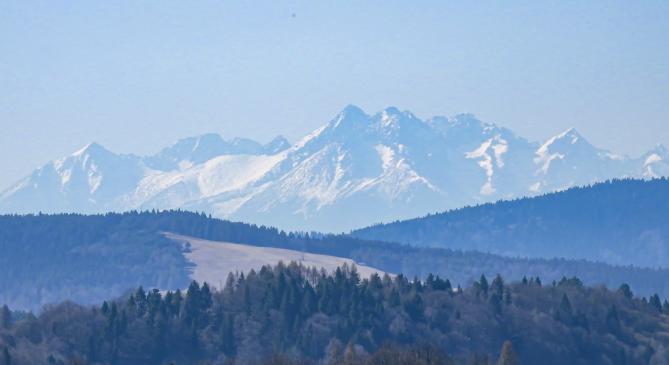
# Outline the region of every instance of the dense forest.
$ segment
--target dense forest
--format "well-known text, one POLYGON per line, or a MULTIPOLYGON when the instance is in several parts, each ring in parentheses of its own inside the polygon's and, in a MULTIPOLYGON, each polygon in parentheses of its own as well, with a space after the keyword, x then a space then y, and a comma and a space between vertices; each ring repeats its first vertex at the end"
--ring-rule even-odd
POLYGON ((93 306, 83 306, 68 302, 50 306, 37 315, 12 312, 5 307, 0 312, 0 365, 54 364, 245 364, 249 363, 304 364, 492 364, 499 358, 499 364, 664 364, 669 363, 669 303, 654 295, 649 298, 636 298, 626 284, 614 292, 602 287, 586 287, 577 277, 548 283, 538 278, 525 278, 510 285, 502 277, 488 278, 484 276, 465 289, 456 287, 447 279, 431 275, 424 280, 409 280, 403 275, 361 278, 353 267, 342 266, 330 274, 291 263, 265 267, 247 274, 229 275, 222 291, 213 290, 205 283, 192 282, 185 291, 134 290, 131 294, 93 306))
POLYGON ((83 304, 92 304, 110 297, 120 296, 128 289, 141 286, 175 290, 188 287, 191 265, 184 257, 182 246, 165 237, 163 233, 168 232, 213 240, 292 249, 350 258, 385 271, 424 278, 430 273, 450 278, 455 285, 468 286, 483 273, 489 276, 499 274, 518 281, 523 275, 541 277, 549 281, 558 280, 563 276, 577 276, 587 284, 603 284, 610 288, 616 288, 625 281, 639 294, 647 296, 657 293, 669 297, 669 270, 662 270, 612 266, 580 260, 508 258, 496 255, 447 249, 419 248, 394 243, 374 242, 348 236, 282 232, 277 229, 215 219, 202 214, 179 211, 131 212, 121 214, 89 215, 64 214, 56 215, 0 215, 0 303, 6 303, 13 308, 37 310, 44 304, 70 300, 83 304))
POLYGON ((537 197, 506 201, 459 209, 410 220, 374 226, 352 232, 353 236, 365 239, 392 241, 414 245, 479 251, 518 257, 557 257, 605 262, 626 265, 630 264, 647 267, 669 267, 669 178, 650 180, 615 180, 584 187, 578 187, 537 197))

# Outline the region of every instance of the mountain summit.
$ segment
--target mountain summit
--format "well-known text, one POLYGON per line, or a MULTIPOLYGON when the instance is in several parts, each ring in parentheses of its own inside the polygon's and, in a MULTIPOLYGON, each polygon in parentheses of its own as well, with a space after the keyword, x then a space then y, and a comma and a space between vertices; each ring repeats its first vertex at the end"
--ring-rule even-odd
POLYGON ((356 106, 349 105, 328 122, 292 145, 281 136, 264 145, 252 140, 240 138, 225 140, 215 133, 182 139, 152 156, 117 155, 93 143, 72 155, 48 163, 0 194, 0 211, 9 213, 48 212, 100 212, 112 210, 181 208, 208 212, 212 215, 299 230, 343 231, 370 224, 418 216, 431 212, 491 201, 543 193, 618 177, 650 178, 669 175, 669 153, 661 145, 638 158, 620 156, 592 145, 573 128, 539 143, 528 141, 508 129, 484 122, 469 114, 423 120, 409 112, 392 106, 371 115, 356 106))

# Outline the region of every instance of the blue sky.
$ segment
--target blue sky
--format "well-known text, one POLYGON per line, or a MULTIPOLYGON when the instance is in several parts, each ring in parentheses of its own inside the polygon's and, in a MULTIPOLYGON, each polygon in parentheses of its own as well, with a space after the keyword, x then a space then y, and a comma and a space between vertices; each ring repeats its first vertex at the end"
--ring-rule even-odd
POLYGON ((0 189, 50 159, 68 154, 92 139, 117 152, 151 153, 179 138, 214 131, 226 137, 247 136, 264 142, 281 133, 293 141, 327 121, 345 105, 353 102, 371 113, 391 104, 423 117, 470 112, 484 120, 504 125, 531 139, 540 140, 573 126, 598 146, 636 155, 658 143, 669 143, 669 1, 448 2, 444 1, 111 1, 0 1, 0 169, 0 189))

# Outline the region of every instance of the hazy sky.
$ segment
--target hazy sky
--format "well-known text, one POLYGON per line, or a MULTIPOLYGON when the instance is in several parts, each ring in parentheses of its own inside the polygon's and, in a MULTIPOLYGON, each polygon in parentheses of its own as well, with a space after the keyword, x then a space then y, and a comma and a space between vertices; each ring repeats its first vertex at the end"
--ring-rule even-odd
POLYGON ((214 131, 226 137, 247 136, 263 142, 280 133, 293 141, 332 118, 345 104, 356 104, 371 113, 391 104, 423 117, 471 112, 484 120, 506 126, 531 139, 540 141, 573 125, 595 145, 634 156, 658 143, 669 143, 669 1, 518 1, 477 3, 466 1, 117 1, 4 1, 0 6, 0 190, 48 160, 65 155, 94 140, 117 152, 152 153, 178 138, 214 131))

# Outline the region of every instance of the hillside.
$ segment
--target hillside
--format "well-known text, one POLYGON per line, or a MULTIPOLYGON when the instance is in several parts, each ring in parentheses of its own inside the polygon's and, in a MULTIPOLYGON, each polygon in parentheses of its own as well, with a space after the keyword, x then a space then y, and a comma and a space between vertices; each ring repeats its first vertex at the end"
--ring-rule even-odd
POLYGON ((424 282, 407 280, 404 276, 362 278, 348 267, 339 268, 330 276, 295 265, 272 267, 266 266, 246 275, 229 275, 224 290, 212 292, 211 287, 192 282, 185 293, 138 289, 124 297, 87 308, 69 303, 52 306, 39 315, 15 319, 7 310, 0 312, 0 350, 14 365, 51 364, 122 364, 126 365, 179 364, 302 364, 349 365, 490 364, 486 359, 496 359, 503 348, 507 357, 517 357, 519 364, 572 365, 627 364, 666 364, 669 360, 669 304, 654 296, 649 299, 634 297, 625 286, 616 291, 586 287, 576 277, 548 285, 532 279, 514 283, 505 282, 502 277, 481 278, 470 287, 454 291, 450 282, 431 275, 424 282))
POLYGON ((660 145, 637 157, 626 157, 594 146, 573 128, 540 142, 529 141, 506 128, 480 120, 470 114, 422 119, 410 112, 390 107, 369 115, 356 106, 348 106, 328 122, 292 145, 280 136, 265 145, 243 138, 225 140, 215 133, 185 138, 151 156, 117 154, 96 143, 91 143, 71 154, 48 162, 11 186, 0 190, 0 213, 105 213, 110 211, 183 209, 205 212, 217 217, 280 227, 289 230, 315 230, 327 232, 342 232, 373 223, 405 219, 463 206, 544 193, 613 178, 629 177, 650 178, 669 175, 669 152, 660 145))
POLYGON ((247 245, 227 242, 205 240, 192 237, 167 233, 166 237, 182 244, 184 248, 184 255, 192 266, 190 278, 199 282, 207 282, 211 287, 223 288, 222 284, 229 273, 242 273, 247 274, 252 270, 265 265, 274 265, 280 262, 296 262, 306 267, 320 269, 330 272, 343 265, 355 266, 361 277, 366 278, 375 273, 381 275, 385 273, 381 270, 358 264, 351 259, 288 249, 247 245))
POLYGON ((581 187, 537 197, 505 201, 460 209, 409 220, 374 226, 353 231, 351 235, 362 239, 385 240, 425 247, 439 247, 460 250, 475 250, 516 257, 551 257, 592 260, 621 265, 631 265, 651 267, 669 267, 669 180, 664 178, 651 180, 618 180, 581 187))
MULTIPOLYGON (((647 296, 656 293, 669 298, 669 270, 620 267, 577 260, 520 259, 476 252, 403 246, 398 244, 367 241, 343 235, 330 235, 285 233, 276 229, 214 219, 202 214, 179 211, 95 215, 50 215, 0 216, 0 288, 0 303, 5 303, 16 309, 39 309, 42 305, 67 300, 88 304, 123 294, 126 290, 140 285, 165 289, 185 288, 205 264, 221 278, 209 279, 216 286, 224 277, 223 273, 249 267, 241 258, 238 263, 222 260, 217 263, 193 259, 193 250, 184 247, 183 241, 167 238, 166 232, 187 237, 191 240, 200 239, 219 242, 206 242, 212 253, 204 258, 217 255, 231 245, 251 245, 242 252, 266 252, 265 258, 291 260, 302 253, 327 256, 326 263, 319 258, 318 262, 328 267, 352 260, 359 264, 390 273, 403 273, 411 277, 425 278, 430 272, 450 279, 454 285, 468 286, 483 273, 489 276, 500 274, 512 280, 519 280, 524 276, 537 276, 547 283, 564 277, 579 276, 587 285, 603 284, 610 288, 616 288, 626 281, 636 293, 647 296)), ((268 261, 253 261, 248 264, 277 263, 268 261)))

